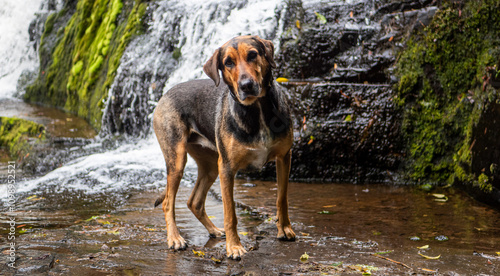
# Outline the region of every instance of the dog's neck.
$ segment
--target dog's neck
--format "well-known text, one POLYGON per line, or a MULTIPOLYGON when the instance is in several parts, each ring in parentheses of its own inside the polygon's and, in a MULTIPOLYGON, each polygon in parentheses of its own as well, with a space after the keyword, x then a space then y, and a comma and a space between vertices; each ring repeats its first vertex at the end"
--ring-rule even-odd
POLYGON ((259 136, 261 132, 264 128, 268 128, 270 133, 273 137, 285 133, 290 126, 290 122, 286 119, 288 114, 285 114, 286 110, 280 105, 279 92, 272 81, 269 81, 263 89, 266 89, 264 96, 259 98, 251 105, 243 105, 234 97, 228 97, 227 101, 229 105, 229 111, 233 120, 234 126, 245 132, 249 138, 259 136))

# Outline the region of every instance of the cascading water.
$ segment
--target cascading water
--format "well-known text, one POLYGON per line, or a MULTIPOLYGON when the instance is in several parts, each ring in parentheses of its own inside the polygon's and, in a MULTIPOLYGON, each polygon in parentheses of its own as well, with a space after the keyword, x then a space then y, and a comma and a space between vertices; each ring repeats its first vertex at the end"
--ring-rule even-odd
MULTIPOLYGON (((279 28, 279 19, 284 6, 280 0, 226 1, 192 1, 163 1, 151 4, 150 8, 154 9, 147 33, 138 37, 129 45, 122 58, 115 81, 110 90, 108 102, 103 117, 103 131, 109 134, 129 128, 131 134, 144 133, 146 137, 136 143, 123 145, 114 150, 78 158, 40 178, 18 183, 18 192, 25 192, 50 187, 57 191, 69 189, 85 191, 89 193, 97 193, 109 191, 118 191, 133 188, 144 189, 164 186, 166 176, 163 156, 150 127, 151 114, 159 97, 177 83, 203 77, 202 66, 219 46, 231 38, 239 35, 252 34, 268 39, 276 39, 279 28), (173 55, 176 51, 178 56, 173 55)), ((191 160, 187 163, 184 185, 190 185, 195 177, 195 162, 191 160)), ((0 197, 7 195, 1 189, 5 189, 0 185, 0 197)))
POLYGON ((39 26, 41 21, 46 18, 47 13, 58 8, 62 5, 61 1, 33 0, 22 1, 0 0, 0 98, 12 98, 17 91, 18 80, 22 74, 33 74, 38 69, 38 61, 36 31, 39 26), (42 20, 34 20, 38 18, 42 20))

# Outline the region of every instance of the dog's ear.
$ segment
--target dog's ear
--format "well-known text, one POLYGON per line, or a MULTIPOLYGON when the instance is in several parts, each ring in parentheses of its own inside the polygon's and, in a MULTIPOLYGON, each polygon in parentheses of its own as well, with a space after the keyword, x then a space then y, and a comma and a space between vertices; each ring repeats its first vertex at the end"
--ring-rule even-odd
POLYGON ((265 52, 265 57, 268 62, 272 68, 276 68, 276 64, 274 60, 274 46, 272 42, 268 40, 262 39, 259 40, 264 44, 265 52))
POLYGON ((211 58, 207 61, 203 67, 204 72, 214 81, 216 86, 218 87, 220 83, 220 76, 218 71, 219 67, 220 48, 214 52, 214 53, 211 58))

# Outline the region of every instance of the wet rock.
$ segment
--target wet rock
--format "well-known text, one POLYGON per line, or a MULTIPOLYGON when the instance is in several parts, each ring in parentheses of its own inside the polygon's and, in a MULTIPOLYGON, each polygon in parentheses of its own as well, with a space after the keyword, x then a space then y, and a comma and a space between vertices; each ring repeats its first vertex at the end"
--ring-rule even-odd
POLYGON ((24 250, 24 249, 20 252, 15 252, 18 257, 15 262, 15 268, 9 267, 6 262, 4 271, 13 275, 35 275, 43 273, 47 273, 50 269, 54 267, 55 259, 55 255, 52 253, 42 251, 34 250, 24 250))

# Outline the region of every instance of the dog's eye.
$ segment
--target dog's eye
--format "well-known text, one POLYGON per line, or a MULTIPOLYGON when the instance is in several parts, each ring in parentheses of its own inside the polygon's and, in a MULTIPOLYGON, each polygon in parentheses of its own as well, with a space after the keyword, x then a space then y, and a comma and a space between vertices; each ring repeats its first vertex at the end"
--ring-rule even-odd
POLYGON ((234 61, 233 63, 232 59, 228 58, 228 60, 227 58, 224 64, 226 67, 233 67, 234 65, 234 61))
POLYGON ((247 56, 247 60, 250 61, 251 61, 255 60, 258 54, 256 54, 258 53, 254 51, 250 51, 247 56))

